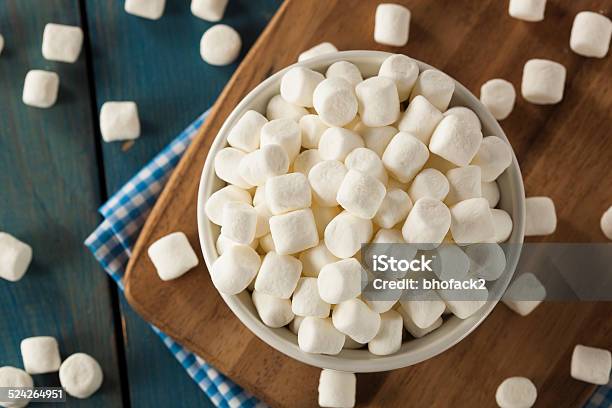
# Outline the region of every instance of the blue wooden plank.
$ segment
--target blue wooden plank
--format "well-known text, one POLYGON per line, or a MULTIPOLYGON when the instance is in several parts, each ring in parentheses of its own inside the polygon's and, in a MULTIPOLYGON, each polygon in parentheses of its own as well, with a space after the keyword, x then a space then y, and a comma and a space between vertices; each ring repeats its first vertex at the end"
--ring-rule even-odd
MULTIPOLYGON (((122 398, 109 282, 82 244, 84 238, 99 222, 95 210, 100 201, 100 190, 91 116, 91 97, 89 93, 85 60, 83 56, 74 65, 45 61, 41 54, 42 33, 46 23, 51 22, 79 25, 79 9, 77 0, 3 0, 0 4, 0 29, 6 40, 6 47, 0 58, 0 230, 9 232, 33 246, 34 260, 25 277, 15 284, 0 279, 0 365, 22 366, 19 345, 21 339, 36 335, 52 335, 59 340, 61 353, 64 358, 75 352, 86 352, 95 357, 103 367, 105 379, 101 390, 88 400, 69 399, 70 406, 118 407, 122 405, 122 398), (25 106, 20 100, 25 73, 31 69, 45 69, 57 72, 62 79, 58 103, 50 109, 38 109, 25 106)), ((57 373, 34 377, 36 385, 59 385, 57 373)))

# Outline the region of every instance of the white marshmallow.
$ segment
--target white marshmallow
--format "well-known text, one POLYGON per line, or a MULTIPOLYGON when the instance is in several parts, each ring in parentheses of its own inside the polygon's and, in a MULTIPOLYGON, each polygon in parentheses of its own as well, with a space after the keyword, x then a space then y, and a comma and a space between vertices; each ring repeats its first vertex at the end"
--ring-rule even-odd
POLYGON ((504 251, 499 245, 492 243, 480 243, 465 247, 464 250, 469 259, 469 274, 474 277, 484 279, 488 281, 494 281, 500 278, 506 267, 506 260, 504 251))
POLYGON ((447 290, 439 290, 438 292, 441 298, 443 298, 449 311, 460 319, 466 319, 474 314, 479 310, 487 303, 488 295, 488 291, 485 287, 484 289, 464 290, 455 290, 451 289, 447 290))
POLYGON ((450 187, 449 182, 445 175, 433 168, 425 168, 415 177, 408 191, 411 199, 415 202, 422 198, 432 198, 439 201, 444 201, 449 192, 450 187))
POLYGON ((411 14, 409 9, 399 4, 385 3, 377 5, 375 18, 374 41, 380 44, 401 47, 405 45, 408 41, 409 35, 409 29, 411 14))
POLYGON ((603 233, 606 237, 607 239, 612 240, 612 207, 611 205, 604 213, 601 218, 600 223, 600 227, 603 233))
POLYGON ((300 151, 301 145, 301 130, 297 122, 291 119, 275 119, 265 124, 261 129, 261 138, 260 143, 262 147, 271 144, 277 144, 283 147, 287 154, 290 162, 292 162, 296 158, 300 151))
POLYGON ((43 57, 48 60, 65 62, 69 63, 73 63, 77 60, 82 48, 83 40, 83 32, 81 27, 50 23, 45 26, 43 34, 42 53, 43 57))
POLYGON ((324 243, 320 243, 320 244, 301 253, 299 259, 303 267, 302 272, 304 276, 311 277, 318 277, 320 272, 326 265, 334 263, 340 260, 340 259, 334 256, 327 248, 324 243))
POLYGON ((294 317, 291 307, 291 301, 288 299, 283 299, 255 290, 252 293, 252 301, 261 319, 266 326, 273 328, 279 328, 288 324, 294 317))
POLYGON ((364 143, 360 136, 356 133, 348 129, 336 127, 330 127, 322 133, 319 143, 319 154, 323 160, 335 160, 344 161, 350 152, 357 148, 363 147, 364 143))
POLYGON ((26 75, 24 83, 22 99, 24 104, 35 107, 42 108, 48 108, 54 105, 57 99, 60 79, 58 75, 54 72, 39 70, 30 70, 26 75))
POLYGON ((326 78, 341 78, 349 82, 353 86, 355 86, 364 80, 363 79, 361 72, 358 67, 351 63, 346 61, 337 61, 328 67, 326 74, 326 78))
POLYGON ((505 305, 518 314, 522 316, 526 316, 532 312, 546 297, 546 289, 534 274, 530 273, 523 273, 513 281, 501 299, 505 305))
POLYGON ((356 116, 358 109, 358 101, 353 86, 347 81, 341 78, 328 78, 321 82, 316 88, 313 95, 313 105, 323 122, 330 126, 337 126, 341 127, 351 122, 356 116))
POLYGON ((381 243, 379 244, 388 243, 405 243, 402 235, 400 231, 396 229, 392 229, 381 228, 377 232, 371 242, 371 243, 376 244, 381 243))
MULTIPOLYGON (((34 386, 31 376, 23 370, 9 366, 0 367, 0 387, 20 388, 18 387, 30 388, 34 386)), ((27 406, 29 402, 29 400, 21 402, 0 402, 0 407, 15 408, 21 408, 27 406)))
POLYGON ((388 189, 384 198, 373 220, 380 227, 388 229, 393 227, 405 219, 412 208, 412 202, 408 194, 402 190, 398 189, 388 189))
POLYGON ((438 124, 443 118, 442 113, 423 96, 417 95, 409 104, 405 112, 401 117, 398 124, 399 130, 412 134, 425 144, 429 143, 432 134, 438 124))
POLYGON ((418 300, 400 300, 401 309, 403 309, 412 322, 419 328, 424 329, 429 327, 435 323, 442 315, 446 307, 444 302, 436 292, 431 290, 420 291, 418 300))
POLYGON ((20 346, 21 353, 25 370, 30 374, 40 374, 56 372, 59 370, 61 363, 59 348, 57 341, 54 337, 46 336, 40 336, 27 338, 22 340, 20 346))
POLYGON ((275 248, 273 239, 271 233, 262 237, 259 241, 260 248, 263 250, 264 254, 266 254, 272 251, 273 251, 277 250, 275 248))
POLYGON ((331 407, 333 408, 342 407, 350 408, 355 406, 356 386, 356 374, 343 372, 327 369, 323 369, 319 380, 318 391, 319 395, 318 400, 319 407, 331 407))
POLYGON ((386 184, 388 180, 388 177, 384 166, 379 156, 372 150, 365 148, 356 148, 348 154, 344 162, 348 170, 353 169, 372 176, 378 179, 381 183, 386 184))
POLYGON ((400 101, 404 101, 408 99, 419 74, 419 69, 417 63, 410 58, 402 54, 394 54, 383 61, 378 74, 381 77, 386 77, 392 79, 396 85, 400 101))
POLYGON ((365 126, 374 127, 378 127, 390 125, 397 121, 400 111, 400 103, 397 88, 393 79, 383 77, 372 77, 360 83, 355 87, 355 91, 359 105, 359 113, 361 121, 365 126))
POLYGON ((426 162, 429 156, 429 151, 423 143, 411 134, 404 132, 398 132, 389 143, 382 157, 383 163, 389 172, 400 182, 406 183, 412 180, 419 172, 426 162))
POLYGON ((198 259, 186 236, 183 232, 174 232, 156 240, 148 249, 148 255, 154 265, 161 280, 166 281, 175 279, 181 276, 191 269, 198 265, 198 259))
POLYGON ((304 67, 293 67, 286 72, 281 79, 280 92, 281 96, 288 102, 298 106, 307 107, 313 107, 313 93, 318 84, 326 78, 320 73, 304 67))
POLYGON ((421 95, 425 97, 432 105, 442 112, 447 109, 454 92, 455 86, 454 80, 440 71, 432 69, 428 69, 420 73, 420 74, 411 93, 410 101, 414 100, 416 96, 421 95))
POLYGON ((324 301, 331 304, 337 304, 356 297, 361 294, 361 277, 362 271, 361 264, 355 258, 348 258, 332 263, 326 265, 321 269, 317 279, 319 294, 324 301))
POLYGON ((384 199, 386 192, 385 186, 379 180, 374 177, 356 170, 351 170, 348 171, 341 184, 337 194, 337 200, 340 205, 349 212, 361 218, 370 219, 374 218, 384 199))
POLYGON ((380 327, 381 318, 379 314, 373 311, 361 300, 354 298, 336 305, 332 313, 332 321, 336 329, 360 343, 367 343, 375 337, 380 327))
POLYGON ((230 131, 227 139, 230 146, 234 147, 248 153, 258 149, 260 145, 260 133, 261 129, 268 121, 265 117, 258 112, 250 109, 249 111, 245 112, 230 131))
POLYGON ((305 115, 310 114, 306 108, 294 105, 284 100, 281 95, 277 95, 272 97, 268 103, 266 109, 266 116, 268 120, 285 119, 291 119, 297 122, 305 115))
POLYGON ((377 313, 382 314, 394 308, 402 294, 402 290, 385 290, 385 299, 389 297, 395 297, 392 299, 384 300, 364 300, 368 307, 377 313))
POLYGON ((509 144, 498 137, 494 136, 484 137, 478 150, 471 163, 472 164, 480 167, 482 171, 482 181, 487 182, 491 182, 497 179, 502 174, 505 169, 509 167, 512 161, 512 152, 509 144))
POLYGON ((483 197, 487 199, 491 208, 495 208, 499 202, 500 198, 500 192, 498 184, 494 181, 490 182, 481 182, 481 193, 483 197))
POLYGON ((396 353, 401 348, 402 338, 403 321, 400 314, 394 310, 390 310, 381 315, 381 321, 379 330, 375 337, 368 343, 368 349, 372 354, 379 355, 388 355, 396 353))
POLYGON ((254 207, 257 214, 257 218, 255 234, 255 238, 260 238, 265 235, 269 234, 270 231, 269 226, 269 219, 272 215, 266 203, 265 202, 259 204, 254 207))
POLYGON ((495 233, 492 241, 498 243, 504 242, 508 240, 512 232, 513 227, 513 223, 511 218, 509 214, 505 211, 500 209, 491 209, 491 213, 493 218, 493 222, 495 229, 495 233))
POLYGON ((555 232, 557 224, 557 219, 554 202, 548 197, 528 197, 525 201, 526 212, 525 227, 525 236, 540 236, 553 234, 555 232))
POLYGON ((324 318, 308 316, 304 318, 299 327, 298 334, 298 344, 301 350, 310 353, 334 355, 338 354, 342 349, 345 342, 345 335, 337 330, 333 325, 330 318, 324 318))
POLYGON ((215 224, 222 225, 223 219, 223 209, 226 203, 231 202, 241 202, 251 204, 252 200, 250 194, 244 190, 232 185, 229 185, 213 193, 205 203, 205 212, 209 220, 215 224))
POLYGON ((433 324, 426 328, 421 328, 416 325, 412 320, 410 316, 401 308, 399 308, 398 311, 402 317, 403 321, 404 327, 412 337, 416 338, 420 338, 433 331, 440 327, 444 321, 441 317, 436 320, 433 324))
POLYGON ((281 175, 286 174, 288 170, 290 161, 286 151, 280 144, 267 144, 243 157, 238 166, 238 174, 248 183, 252 185, 259 186, 264 185, 269 178, 281 175))
MULTIPOLYGON (((229 247, 239 245, 243 245, 238 243, 237 243, 222 235, 219 235, 216 242, 216 249, 219 256, 223 254, 229 247)), ((259 244, 259 240, 255 238, 249 245, 251 248, 256 249, 259 244)))
POLYGON ((253 206, 256 206, 260 204, 265 203, 265 182, 263 185, 256 187, 255 192, 253 195, 253 199, 252 200, 253 206))
POLYGON ((450 206, 462 201, 472 198, 478 198, 482 196, 481 187, 481 168, 477 166, 471 165, 464 167, 460 167, 449 170, 446 174, 446 178, 449 184, 449 192, 446 198, 445 203, 450 206))
POLYGON ((338 49, 332 44, 328 42, 324 42, 319 44, 318 44, 307 50, 301 53, 298 57, 298 63, 306 60, 324 55, 338 52, 338 49))
POLYGON ((342 212, 342 210, 339 206, 329 207, 325 207, 314 205, 311 208, 313 212, 318 233, 321 238, 323 238, 325 229, 326 227, 332 219, 342 212))
POLYGON ((562 65, 553 61, 541 59, 530 59, 524 66, 522 79, 521 90, 523 98, 532 103, 541 105, 550 104, 555 104, 561 101, 563 97, 566 75, 566 68, 562 65))
POLYGON ((269 221, 272 238, 277 252, 284 255, 297 253, 315 246, 319 243, 318 233, 312 211, 309 209, 303 209, 271 217, 269 221))
POLYGON ((1 33, 0 36, 0 55, 1 55, 4 48, 5 42, 4 38, 1 33))
POLYGON ((442 119, 434 131, 430 140, 429 149, 434 153, 458 166, 467 166, 472 160, 477 153, 483 139, 482 133, 474 129, 463 121, 457 115, 449 115, 442 119))
POLYGON ((210 65, 219 66, 223 66, 231 64, 238 58, 242 45, 240 34, 233 28, 224 24, 217 24, 209 28, 203 35, 200 42, 200 54, 203 60, 210 65))
POLYGON ((247 245, 251 243, 255 238, 257 223, 257 212, 251 205, 241 202, 229 202, 224 205, 223 210, 221 233, 224 236, 237 243, 247 245))
POLYGON ((355 130, 363 139, 365 147, 375 152, 380 157, 382 157, 386 148, 391 140, 399 132, 396 128, 389 126, 373 128, 367 127, 361 123, 355 130))
POLYGON ((530 22, 534 22, 543 21, 545 9, 546 4, 546 0, 510 0, 509 5, 509 15, 517 19, 518 19, 530 22))
POLYGON ((158 20, 163 14, 165 6, 166 0, 152 0, 148 1, 136 0, 126 0, 124 6, 125 11, 129 14, 148 19, 154 20, 158 20))
POLYGON ((365 219, 351 214, 345 211, 341 213, 331 220, 325 229, 324 236, 325 244, 332 254, 339 258, 343 259, 352 257, 360 250, 362 243, 368 243, 372 237, 373 229, 372 223, 369 219, 365 219))
MULTIPOLYGON (((402 229, 402 234, 406 242, 412 244, 440 244, 446 235, 451 225, 451 215, 449 209, 441 201, 426 197, 416 201, 405 222, 402 229)), ((431 245, 422 245, 423 249, 427 249, 431 245)))
POLYGON ((502 408, 530 408, 535 404, 537 397, 537 390, 532 381, 524 377, 511 377, 504 380, 497 388, 495 396, 497 404, 502 408))
POLYGON ((435 275, 441 280, 449 280, 453 279, 458 280, 463 280, 467 277, 470 266, 470 259, 463 250, 456 245, 450 244, 444 244, 437 248, 437 260, 439 263, 439 267, 434 270, 435 275))
POLYGON ((571 31, 570 42, 570 48, 578 54, 583 56, 601 58, 605 57, 608 52, 612 33, 612 21, 604 15, 595 12, 587 11, 581 11, 575 17, 571 31))
POLYGON ((268 207, 273 215, 277 215, 311 206, 311 192, 308 180, 304 174, 300 173, 291 173, 270 178, 266 181, 266 202, 268 207))
POLYGON ((338 205, 337 198, 337 194, 347 172, 346 167, 341 162, 334 160, 325 160, 313 166, 308 175, 308 179, 311 187, 314 200, 319 206, 328 207, 333 207, 338 205))
POLYGON ((330 310, 330 305, 323 300, 321 298, 318 291, 317 278, 307 277, 299 279, 297 286, 292 298, 292 310, 295 315, 304 316, 311 316, 323 318, 329 316, 330 310))
POLYGON ((94 394, 100 387, 103 381, 103 372, 98 362, 92 357, 84 353, 75 353, 64 360, 59 369, 59 377, 61 385, 66 391, 66 393, 76 398, 83 399, 87 398, 94 394))
POLYGON ((312 149, 308 150, 305 150, 299 154, 296 158, 293 163, 293 172, 301 173, 307 177, 310 171, 314 166, 322 161, 322 159, 319 153, 318 149, 312 149))
POLYGON ((442 113, 444 117, 451 115, 457 116, 462 123, 466 126, 477 131, 482 131, 482 125, 479 118, 474 111, 466 107, 460 106, 455 106, 442 113))
POLYGON ((301 142, 303 147, 307 149, 317 149, 319 145, 320 138, 324 131, 328 129, 328 127, 321 119, 318 115, 309 114, 300 118, 299 123, 301 131, 302 138, 301 142))
POLYGON ((228 1, 229 0, 192 0, 190 7, 191 13, 195 16, 201 19, 211 22, 216 22, 220 21, 223 17, 228 1))
POLYGON ((495 236, 495 227, 491 210, 486 199, 482 198, 472 198, 460 202, 450 207, 451 220, 450 230, 453 238, 458 245, 486 242, 491 242, 495 236))
POLYGON ((492 79, 482 85, 480 91, 480 100, 491 113, 495 119, 502 120, 508 117, 512 111, 516 100, 516 92, 512 83, 503 79, 492 79))
POLYGON ((20 241, 8 233, 0 232, 0 278, 13 282, 19 281, 25 274, 30 264, 32 257, 32 248, 27 244, 20 241))
POLYGON ((221 150, 215 155, 214 162, 215 174, 221 179, 226 182, 237 186, 244 189, 251 189, 253 186, 246 182, 239 173, 239 164, 246 155, 243 151, 232 147, 228 147, 221 150))
POLYGON ((214 285, 221 293, 229 295, 235 295, 245 290, 257 274, 261 264, 260 256, 251 247, 244 245, 237 245, 229 247, 214 263, 210 271, 211 278, 214 285))
POLYGON ((293 334, 297 336, 300 328, 301 324, 305 318, 306 317, 300 316, 295 316, 294 314, 294 317, 287 327, 293 334))
POLYGON ((593 384, 603 385, 608 384, 610 378, 610 374, 612 366, 612 356, 609 350, 585 346, 578 344, 573 350, 571 362, 571 377, 575 379, 593 384))
POLYGON ((275 252, 268 252, 263 260, 259 272, 255 281, 255 290, 278 298, 285 299, 290 298, 296 287, 302 271, 302 263, 294 257, 287 255, 280 255, 275 252))
POLYGON ((135 102, 129 101, 118 101, 114 102, 105 102, 101 107, 99 120, 102 137, 105 142, 109 142, 121 140, 132 140, 140 137, 141 128, 137 106, 135 102))

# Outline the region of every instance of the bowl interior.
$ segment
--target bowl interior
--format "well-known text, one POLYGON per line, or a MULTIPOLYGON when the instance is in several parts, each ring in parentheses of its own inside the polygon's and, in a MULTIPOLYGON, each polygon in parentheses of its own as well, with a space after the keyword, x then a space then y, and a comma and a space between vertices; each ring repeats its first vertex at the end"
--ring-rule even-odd
MULTIPOLYGON (((260 320, 247 291, 235 296, 222 295, 223 299, 235 314, 252 332, 269 345, 292 358, 317 367, 356 372, 371 372, 384 371, 412 365, 432 357, 446 350, 464 338, 482 322, 495 306, 495 301, 489 302, 470 318, 463 320, 456 317, 449 317, 440 328, 422 338, 404 342, 397 353, 387 356, 374 356, 366 350, 343 350, 340 354, 333 356, 304 353, 297 345, 297 337, 286 328, 272 329, 266 326, 260 320)), ((205 261, 209 269, 217 257, 215 244, 220 228, 209 221, 203 210, 207 198, 225 184, 214 174, 213 159, 217 151, 225 147, 228 133, 244 112, 252 109, 265 114, 267 102, 279 92, 281 77, 287 68, 273 75, 258 86, 243 99, 229 116, 217 135, 209 152, 201 177, 198 196, 198 227, 200 241, 205 261)), ((523 242, 524 228, 524 189, 518 163, 513 153, 513 164, 497 179, 502 196, 498 207, 508 212, 512 217, 514 226, 509 242, 519 244, 523 242)), ((330 64, 340 60, 350 61, 359 67, 365 77, 376 75, 381 63, 391 54, 377 51, 346 51, 317 58, 297 64, 323 73, 330 64)), ((473 110, 480 118, 485 136, 495 135, 508 141, 499 124, 473 94, 456 81, 456 88, 450 106, 465 106, 473 110)), ((513 272, 505 274, 489 288, 501 293, 508 284, 516 267, 520 253, 520 245, 510 245, 505 248, 507 261, 507 270, 513 272)), ((432 67, 417 60, 421 71, 432 67)))

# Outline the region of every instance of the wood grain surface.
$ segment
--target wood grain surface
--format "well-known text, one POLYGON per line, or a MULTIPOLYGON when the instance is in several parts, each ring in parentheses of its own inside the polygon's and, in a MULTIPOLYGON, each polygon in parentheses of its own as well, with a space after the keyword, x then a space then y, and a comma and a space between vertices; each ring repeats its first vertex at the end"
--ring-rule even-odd
MULTIPOLYGON (((247 92, 272 73, 294 62, 299 52, 322 41, 331 41, 340 49, 371 49, 402 52, 444 70, 478 95, 480 84, 497 76, 511 81, 519 91, 522 67, 529 58, 548 58, 564 64, 568 71, 564 101, 556 106, 535 106, 518 97, 514 112, 502 125, 515 150, 525 178, 527 195, 549 195, 555 201, 560 222, 556 233, 542 241, 575 242, 605 241, 598 227, 599 217, 612 201, 612 180, 609 169, 612 162, 612 141, 609 136, 612 89, 610 59, 586 59, 572 53, 568 48, 569 34, 574 15, 584 9, 601 10, 601 1, 550 1, 542 23, 528 23, 509 18, 506 3, 498 0, 400 1, 413 11, 409 44, 402 48, 383 47, 373 42, 372 31, 376 0, 296 1, 286 2, 242 63, 217 102, 211 116, 178 167, 148 221, 133 254, 126 283, 129 303, 144 317, 268 403, 278 407, 315 406, 319 370, 291 360, 258 340, 235 318, 214 289, 203 266, 173 282, 160 282, 145 252, 150 243, 172 231, 185 231, 194 247, 199 247, 196 227, 196 197, 199 177, 209 146, 227 115, 247 92)), ((493 406, 496 386, 505 378, 516 374, 531 377, 540 391, 537 406, 573 407, 582 405, 592 392, 594 387, 569 378, 570 352, 576 342, 612 349, 612 303, 546 303, 524 319, 501 306, 467 339, 443 354, 415 366, 391 372, 359 375, 358 400, 360 406, 400 407, 413 406, 493 406)))

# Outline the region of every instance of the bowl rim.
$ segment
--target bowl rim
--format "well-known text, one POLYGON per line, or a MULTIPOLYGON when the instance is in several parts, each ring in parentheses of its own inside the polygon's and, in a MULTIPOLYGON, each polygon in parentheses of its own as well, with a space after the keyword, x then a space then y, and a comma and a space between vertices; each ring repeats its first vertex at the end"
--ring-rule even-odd
MULTIPOLYGON (((241 299, 241 295, 227 295, 219 292, 220 296, 238 319, 254 334, 265 343, 284 354, 303 363, 322 368, 354 372, 376 372, 392 370, 416 364, 440 354, 460 342, 480 325, 497 304, 497 300, 490 301, 471 317, 461 321, 456 329, 443 337, 432 341, 423 341, 428 336, 413 341, 421 341, 419 349, 401 352, 386 356, 374 356, 370 359, 352 359, 338 355, 311 354, 300 350, 298 346, 279 335, 277 331, 285 328, 273 329, 266 326, 246 306, 241 299)), ((200 178, 197 201, 197 214, 198 232, 201 248, 208 271, 217 257, 215 240, 207 232, 209 222, 204 212, 204 203, 211 193, 210 179, 214 180, 214 155, 225 146, 228 132, 237 120, 268 87, 275 85, 286 71, 297 66, 315 69, 328 66, 335 62, 345 60, 351 62, 358 60, 382 60, 394 54, 382 51, 354 50, 328 54, 293 64, 273 74, 260 83, 243 98, 226 118, 210 147, 200 178)), ((504 290, 516 269, 520 255, 520 248, 524 238, 525 202, 524 187, 519 165, 512 147, 512 163, 506 171, 510 170, 510 181, 516 190, 511 196, 513 212, 513 231, 510 239, 516 249, 516 253, 507 262, 508 273, 504 285, 504 290)), ((449 75, 455 83, 455 95, 458 91, 471 102, 470 109, 477 110, 479 119, 483 122, 483 115, 494 134, 511 145, 499 123, 472 93, 458 81, 449 75)), ((419 66, 419 72, 428 69, 438 69, 411 57, 419 66)))

